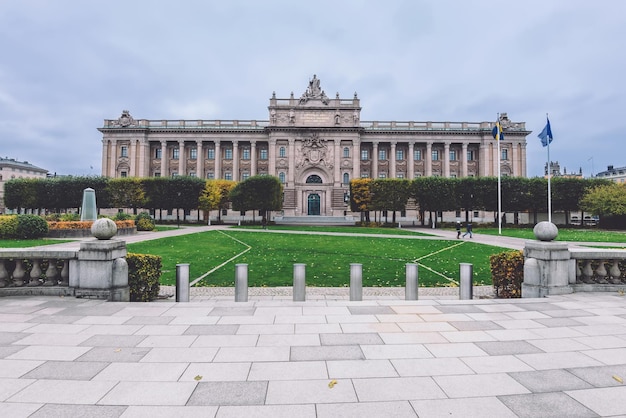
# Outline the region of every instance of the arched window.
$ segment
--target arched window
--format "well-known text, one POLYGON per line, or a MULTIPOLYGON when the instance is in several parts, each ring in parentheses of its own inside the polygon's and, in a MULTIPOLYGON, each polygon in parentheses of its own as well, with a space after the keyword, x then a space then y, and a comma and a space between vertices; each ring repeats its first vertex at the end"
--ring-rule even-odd
POLYGON ((316 175, 311 175, 306 179, 306 183, 309 184, 321 184, 322 182, 322 180, 320 176, 316 175))
POLYGON ((346 148, 343 148, 343 158, 349 158, 350 154, 350 151, 348 147, 344 147, 346 148))
POLYGON ((279 150, 279 157, 283 158, 286 157, 286 148, 284 147, 280 147, 279 150))
POLYGON ((343 176, 343 184, 348 184, 349 182, 349 175, 348 173, 344 173, 343 176))

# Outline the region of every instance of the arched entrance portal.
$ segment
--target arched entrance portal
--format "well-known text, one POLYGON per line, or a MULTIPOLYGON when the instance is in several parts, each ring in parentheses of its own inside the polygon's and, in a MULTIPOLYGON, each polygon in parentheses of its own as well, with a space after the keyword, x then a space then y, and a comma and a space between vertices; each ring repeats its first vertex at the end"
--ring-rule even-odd
POLYGON ((316 193, 313 193, 308 196, 308 215, 320 215, 320 195, 316 193))

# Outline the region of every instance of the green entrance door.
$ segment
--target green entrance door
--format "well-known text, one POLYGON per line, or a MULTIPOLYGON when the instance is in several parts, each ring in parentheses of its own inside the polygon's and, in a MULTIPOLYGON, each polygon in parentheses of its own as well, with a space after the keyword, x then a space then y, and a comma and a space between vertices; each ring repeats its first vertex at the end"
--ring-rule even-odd
POLYGON ((320 198, 319 194, 310 194, 308 197, 308 215, 320 215, 320 198))

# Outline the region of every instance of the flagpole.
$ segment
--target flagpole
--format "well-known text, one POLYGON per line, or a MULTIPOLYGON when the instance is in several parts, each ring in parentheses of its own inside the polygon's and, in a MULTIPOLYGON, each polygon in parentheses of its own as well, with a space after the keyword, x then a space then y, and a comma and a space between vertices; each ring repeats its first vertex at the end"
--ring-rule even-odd
MULTIPOLYGON (((548 182, 547 184, 548 188, 547 193, 548 215, 548 222, 552 222, 551 217, 551 178, 552 174, 550 158, 550 146, 551 138, 547 138, 547 147, 548 169, 548 182)), ((548 115, 546 112, 546 117, 548 121, 548 115)))
POLYGON ((498 234, 501 235, 501 218, 502 220, 501 211, 501 165, 500 144, 502 135, 501 131, 500 120, 500 116, 498 112, 497 117, 497 125, 496 125, 498 132, 497 139, 496 137, 497 143, 497 164, 498 186, 498 234))

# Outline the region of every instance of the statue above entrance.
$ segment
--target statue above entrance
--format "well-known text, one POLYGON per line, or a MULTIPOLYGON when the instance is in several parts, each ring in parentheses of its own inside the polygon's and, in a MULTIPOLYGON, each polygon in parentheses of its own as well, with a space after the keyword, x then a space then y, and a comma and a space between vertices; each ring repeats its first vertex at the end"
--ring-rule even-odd
POLYGON ((309 136, 304 138, 301 145, 298 150, 296 158, 296 168, 299 168, 313 166, 322 166, 332 168, 333 166, 333 148, 327 146, 326 141, 320 138, 318 133, 314 132, 309 136))
POLYGON ((299 104, 306 104, 309 100, 313 99, 320 100, 323 104, 328 105, 329 99, 326 95, 324 91, 320 87, 320 81, 314 73, 313 79, 310 80, 307 89, 300 98, 299 104))

